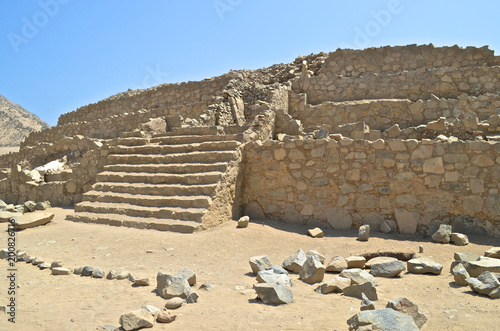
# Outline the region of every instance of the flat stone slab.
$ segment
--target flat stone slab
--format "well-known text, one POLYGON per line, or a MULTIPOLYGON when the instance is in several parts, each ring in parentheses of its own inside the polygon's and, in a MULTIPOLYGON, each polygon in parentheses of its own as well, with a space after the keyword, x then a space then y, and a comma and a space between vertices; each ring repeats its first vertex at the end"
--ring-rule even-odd
POLYGON ((10 218, 15 217, 19 217, 24 215, 21 213, 14 213, 6 211, 0 211, 0 223, 4 223, 9 222, 10 218))
POLYGON ((21 216, 17 216, 16 220, 14 224, 16 230, 21 230, 35 227, 47 224, 47 223, 51 222, 54 217, 54 213, 40 213, 34 212, 36 213, 28 213, 21 216))
POLYGON ((471 277, 477 277, 481 275, 483 273, 487 271, 494 273, 500 273, 500 258, 498 261, 494 261, 497 259, 489 259, 491 260, 473 261, 467 261, 463 262, 463 265, 471 277))

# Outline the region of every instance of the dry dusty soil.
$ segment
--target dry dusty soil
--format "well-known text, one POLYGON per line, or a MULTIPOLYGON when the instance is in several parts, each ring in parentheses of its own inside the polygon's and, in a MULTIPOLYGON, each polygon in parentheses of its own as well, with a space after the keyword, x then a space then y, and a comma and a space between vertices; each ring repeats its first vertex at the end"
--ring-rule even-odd
MULTIPOLYGON (((346 320, 359 311, 361 300, 337 294, 322 295, 314 291, 316 286, 310 286, 300 281, 297 275, 292 275, 294 303, 280 306, 267 306, 258 301, 252 287, 256 280, 250 272, 249 257, 268 254, 273 264, 281 264, 284 259, 300 248, 304 250, 316 250, 326 255, 328 261, 334 255, 349 256, 367 252, 388 251, 415 252, 420 244, 424 247, 424 253, 445 266, 440 276, 404 274, 399 278, 379 278, 377 309, 385 307, 387 301, 404 296, 416 303, 429 320, 421 330, 499 330, 500 322, 499 305, 500 301, 477 295, 466 287, 456 287, 449 271, 454 252, 473 252, 481 254, 490 247, 499 245, 498 239, 470 237, 471 243, 465 247, 433 243, 422 236, 385 235, 374 232, 368 242, 357 242, 355 231, 340 232, 325 228, 326 237, 316 239, 306 236, 307 227, 276 222, 252 223, 245 229, 237 229, 234 222, 228 222, 216 228, 191 234, 183 234, 115 227, 104 225, 75 223, 65 220, 65 215, 74 211, 67 209, 52 208, 57 217, 47 225, 17 232, 17 247, 26 251, 28 255, 42 257, 48 264, 57 259, 67 268, 89 265, 107 272, 111 269, 130 271, 135 277, 150 277, 152 285, 148 287, 133 287, 128 280, 110 280, 76 276, 52 276, 50 272, 22 262, 17 263, 17 308, 15 325, 7 321, 8 315, 0 314, 0 330, 92 330, 107 324, 118 325, 120 315, 148 304, 163 308, 165 300, 155 293, 157 271, 168 273, 187 267, 197 273, 197 284, 194 289, 199 293, 198 303, 185 305, 174 311, 179 317, 171 324, 156 324, 153 330, 347 330, 346 320), (216 286, 209 292, 198 287, 205 282, 216 286)), ((7 261, 0 260, 0 305, 6 304, 8 299, 7 261)), ((4 248, 7 244, 6 226, 4 222, 0 236, 0 247, 4 248)), ((326 279, 335 275, 327 274, 326 279)))

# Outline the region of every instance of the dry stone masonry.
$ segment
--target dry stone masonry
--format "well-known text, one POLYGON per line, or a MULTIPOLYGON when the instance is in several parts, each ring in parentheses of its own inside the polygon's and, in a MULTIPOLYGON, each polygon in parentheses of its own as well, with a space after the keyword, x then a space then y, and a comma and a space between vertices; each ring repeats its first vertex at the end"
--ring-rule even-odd
MULTIPOLYGON (((294 62, 251 71, 243 70, 197 82, 166 84, 144 90, 128 91, 62 115, 56 127, 30 134, 22 144, 20 152, 4 156, 0 161, 0 198, 9 204, 46 200, 55 206, 74 205, 76 213, 68 218, 75 221, 184 232, 191 232, 245 216, 251 220, 272 219, 309 225, 311 230, 331 228, 341 230, 368 225, 371 232, 434 235, 442 224, 452 226, 454 231, 446 241, 467 245, 467 233, 500 237, 500 58, 487 48, 435 47, 431 44, 335 51, 298 57, 294 62), (64 169, 35 180, 26 174, 54 160, 66 160, 64 169)), ((298 251, 283 267, 298 273, 308 257, 298 251)), ((377 266, 377 272, 392 274, 402 268, 390 265, 377 266)), ((334 260, 325 270, 342 270, 344 261, 334 260)), ((369 239, 365 226, 360 240, 369 239)))

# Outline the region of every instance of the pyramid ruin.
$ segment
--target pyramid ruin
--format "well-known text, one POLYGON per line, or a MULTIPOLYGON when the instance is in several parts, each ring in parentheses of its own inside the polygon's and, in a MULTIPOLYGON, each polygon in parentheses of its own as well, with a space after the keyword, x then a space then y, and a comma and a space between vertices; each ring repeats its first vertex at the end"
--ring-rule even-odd
POLYGON ((254 71, 242 70, 197 82, 166 84, 143 90, 127 91, 60 116, 57 126, 30 134, 21 145, 21 152, 2 156, 0 163, 0 199, 13 204, 31 200, 49 200, 53 206, 74 206, 76 212, 68 217, 73 221, 183 232, 188 233, 246 215, 253 219, 272 219, 295 223, 330 226, 336 229, 347 229, 368 223, 374 231, 432 234, 440 223, 450 224, 459 232, 500 237, 500 57, 486 47, 435 47, 431 44, 335 51, 298 57, 293 63, 276 65, 254 71), (44 174, 37 181, 30 175, 33 169, 56 159, 64 159, 66 169, 44 174))

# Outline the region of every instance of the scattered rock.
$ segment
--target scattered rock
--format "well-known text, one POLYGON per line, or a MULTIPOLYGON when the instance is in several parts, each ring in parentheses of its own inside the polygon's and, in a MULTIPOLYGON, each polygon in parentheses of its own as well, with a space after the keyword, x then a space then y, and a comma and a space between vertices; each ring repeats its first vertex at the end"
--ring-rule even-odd
POLYGON ((383 330, 392 331, 390 330, 418 331, 419 329, 415 324, 413 319, 407 315, 389 308, 374 310, 367 310, 359 312, 348 320, 349 330, 359 331, 364 330, 383 330))
POLYGON ((469 242, 468 237, 464 234, 456 233, 452 233, 450 239, 451 242, 458 246, 465 246, 469 244, 469 242))
POLYGON ((371 265, 378 263, 390 262, 396 260, 397 260, 397 258, 386 256, 377 256, 379 257, 372 258, 370 259, 366 262, 364 267, 367 269, 371 269, 371 265))
POLYGON ((282 266, 283 268, 295 273, 299 273, 306 259, 306 255, 300 248, 299 250, 283 261, 282 266))
POLYGON ((500 260, 494 259, 490 259, 492 260, 472 261, 465 261, 462 263, 465 268, 471 277, 477 277, 483 273, 487 271, 494 273, 500 273, 500 260))
POLYGON ((193 292, 187 297, 186 302, 189 304, 196 303, 199 297, 199 295, 195 292, 193 292))
POLYGON ((117 276, 118 274, 116 270, 110 270, 106 277, 106 279, 110 280, 115 279, 117 279, 117 276))
POLYGON ((183 305, 184 301, 182 298, 178 297, 174 297, 165 301, 165 308, 170 309, 175 309, 180 307, 183 305))
POLYGON ((126 271, 121 271, 123 272, 118 273, 116 279, 118 280, 129 279, 130 275, 130 272, 126 271))
POLYGON ((419 253, 424 253, 424 249, 422 245, 419 245, 419 253))
POLYGON ((287 304, 293 302, 293 295, 290 289, 285 288, 282 284, 276 284, 258 283, 253 286, 258 296, 262 301, 263 303, 268 304, 287 304))
POLYGON ((30 214, 25 214, 21 216, 16 217, 16 222, 15 220, 14 226, 16 230, 21 230, 35 227, 47 224, 47 223, 51 222, 54 217, 54 213, 28 213, 30 214))
POLYGON ((362 269, 365 267, 366 259, 362 256, 350 256, 346 258, 346 259, 348 266, 349 269, 354 268, 358 268, 362 269))
POLYGON ((330 261, 326 267, 326 271, 329 272, 341 272, 349 267, 348 266, 346 259, 341 256, 334 256, 330 261))
POLYGON ((108 324, 97 328, 97 331, 119 331, 120 329, 121 328, 111 325, 108 324))
POLYGON ((157 316, 156 320, 160 323, 169 323, 174 322, 177 316, 176 314, 168 312, 169 311, 161 311, 157 316))
POLYGON ((44 263, 44 260, 40 257, 35 257, 31 263, 34 265, 38 265, 44 263))
POLYGON ((470 277, 470 275, 462 264, 459 264, 455 266, 452 271, 452 275, 454 276, 454 280, 457 284, 465 286, 469 285, 468 284, 466 280, 466 279, 470 277))
POLYGON ((339 276, 342 277, 350 279, 352 284, 362 284, 368 282, 372 283, 375 287, 379 284, 378 283, 374 276, 370 274, 364 270, 357 268, 353 268, 355 269, 347 269, 341 272, 339 276))
POLYGON ((150 282, 149 278, 144 278, 140 279, 135 279, 134 284, 136 286, 149 286, 150 284, 150 282))
POLYGON ((166 274, 159 272, 157 275, 157 289, 160 296, 166 299, 169 299, 173 297, 180 297, 183 299, 187 298, 191 292, 190 286, 188 282, 185 278, 166 274))
POLYGON ((406 267, 404 263, 396 259, 392 260, 394 261, 389 261, 377 263, 372 264, 371 267, 370 274, 376 277, 396 277, 402 272, 406 270, 406 267))
POLYGON ((70 274, 70 270, 66 268, 59 267, 55 267, 50 271, 52 271, 52 275, 68 275, 70 274))
POLYGON ((338 276, 336 276, 320 284, 315 290, 316 291, 322 294, 335 293, 342 293, 345 288, 351 285, 351 281, 350 279, 338 276))
POLYGON ((265 256, 255 256, 250 258, 249 261, 252 271, 255 274, 262 270, 266 270, 271 268, 272 264, 268 256, 267 255, 265 256))
POLYGON ((210 284, 203 284, 198 288, 208 291, 212 290, 215 286, 216 285, 210 284))
POLYGON ((322 281, 324 277, 325 269, 323 265, 315 254, 307 257, 305 262, 300 270, 299 275, 301 280, 306 283, 311 284, 317 283, 322 281))
POLYGON ((362 292, 362 297, 361 306, 360 310, 362 311, 369 310, 375 310, 375 307, 373 302, 363 293, 362 292))
POLYGON ((155 316, 162 311, 162 310, 154 306, 150 305, 145 305, 140 308, 143 309, 144 309, 151 313, 154 317, 155 316))
POLYGON ((96 269, 92 272, 92 277, 95 278, 104 278, 104 271, 103 271, 98 268, 96 269))
POLYGON ((457 261, 476 261, 478 260, 480 256, 478 254, 472 253, 466 252, 468 253, 454 253, 454 259, 457 261))
POLYGON ((279 266, 273 266, 272 268, 271 266, 271 271, 272 269, 274 273, 279 274, 284 274, 288 275, 288 271, 285 269, 279 266))
POLYGON ((120 320, 120 324, 124 330, 128 331, 131 330, 135 330, 146 327, 148 328, 153 327, 154 319, 153 315, 145 309, 138 309, 140 310, 135 310, 122 315, 121 314, 120 320))
POLYGON ((370 236, 370 226, 368 225, 363 225, 359 228, 358 235, 358 240, 361 241, 368 241, 368 240, 370 236))
POLYGON ((484 253, 484 256, 494 258, 500 259, 500 247, 494 247, 492 248, 491 248, 484 253))
POLYGON ((8 249, 2 249, 0 252, 0 259, 6 259, 8 257, 9 253, 8 249))
POLYGON ((438 275, 441 273, 443 266, 429 258, 423 257, 420 257, 409 260, 407 263, 408 272, 416 274, 421 274, 430 273, 438 275))
POLYGON ((440 224, 439 230, 432 235, 432 240, 436 242, 442 243, 446 243, 446 244, 450 243, 452 231, 452 226, 450 225, 444 224, 440 224))
POLYGON ((394 310, 405 314, 411 316, 415 323, 419 329, 426 323, 427 317, 422 313, 418 312, 418 305, 417 305, 408 299, 403 297, 388 302, 386 308, 390 308, 394 310))
POLYGON ((238 221, 237 228, 244 228, 248 227, 249 223, 249 216, 242 216, 238 221))
POLYGON ((41 270, 45 269, 49 269, 50 267, 50 265, 44 262, 44 263, 39 264, 37 265, 41 270))
POLYGON ((362 295, 363 293, 371 300, 378 300, 378 296, 377 295, 375 286, 370 282, 366 282, 362 284, 352 284, 344 289, 343 293, 347 296, 355 297, 361 299, 362 299, 362 295))
POLYGON ((24 207, 28 210, 26 211, 31 212, 35 211, 36 203, 32 201, 27 201, 24 203, 24 207))
POLYGON ((268 283, 272 284, 279 283, 283 285, 284 286, 292 286, 292 282, 290 278, 287 274, 279 274, 275 273, 273 269, 268 269, 270 270, 263 270, 258 272, 257 277, 257 281, 260 283, 268 283))
POLYGON ((78 267, 74 269, 74 274, 78 275, 82 275, 82 274, 84 267, 78 267))
POLYGON ((52 207, 49 201, 43 201, 45 202, 40 202, 36 203, 35 208, 36 211, 42 211, 52 207))
POLYGON ((320 228, 316 227, 316 228, 308 230, 308 235, 314 238, 322 238, 324 237, 324 233, 323 232, 320 228))
POLYGON ((51 269, 53 268, 62 267, 62 263, 59 261, 56 261, 52 262, 50 267, 51 269))
POLYGON ((196 276, 195 272, 187 268, 184 268, 177 272, 175 275, 176 276, 184 278, 187 280, 190 286, 194 286, 196 283, 196 276))
POLYGON ((481 294, 489 296, 491 298, 500 298, 500 283, 498 279, 495 275, 488 271, 486 271, 480 275, 476 278, 470 277, 466 279, 466 283, 467 282, 471 289, 481 294))
POLYGON ((317 256, 321 263, 325 263, 324 262, 326 258, 324 255, 314 250, 311 250, 306 253, 306 259, 309 256, 317 256))

